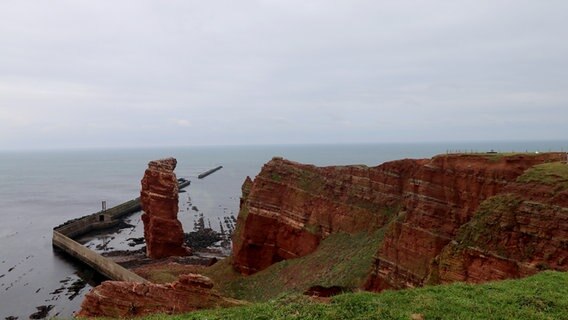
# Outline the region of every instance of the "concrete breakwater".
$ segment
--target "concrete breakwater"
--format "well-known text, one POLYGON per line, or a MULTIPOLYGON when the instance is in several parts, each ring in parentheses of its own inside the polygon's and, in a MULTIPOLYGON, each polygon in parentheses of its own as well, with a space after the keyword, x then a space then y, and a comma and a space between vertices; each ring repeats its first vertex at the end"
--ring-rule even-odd
POLYGON ((67 253, 80 260, 110 279, 121 281, 130 281, 134 282, 147 283, 148 281, 111 260, 85 247, 84 246, 54 229, 53 234, 53 245, 63 250, 67 253))
MULTIPOLYGON (((73 239, 92 231, 97 230, 101 230, 113 227, 120 223, 122 217, 140 211, 141 207, 140 198, 136 198, 111 208, 79 218, 68 221, 54 228, 52 241, 53 245, 90 266, 97 271, 112 280, 142 282, 148 282, 148 281, 111 260, 85 247, 73 239)), ((178 186, 180 190, 188 186, 191 181, 184 179, 178 179, 178 186)))
POLYGON ((218 166, 218 167, 211 169, 202 173, 198 175, 198 179, 202 179, 206 177, 223 168, 223 166, 218 166))
POLYGON ((131 200, 106 210, 95 213, 68 221, 54 228, 54 230, 70 238, 74 238, 95 230, 102 230, 116 226, 120 222, 120 218, 126 215, 137 212, 141 210, 140 198, 138 198, 131 200))

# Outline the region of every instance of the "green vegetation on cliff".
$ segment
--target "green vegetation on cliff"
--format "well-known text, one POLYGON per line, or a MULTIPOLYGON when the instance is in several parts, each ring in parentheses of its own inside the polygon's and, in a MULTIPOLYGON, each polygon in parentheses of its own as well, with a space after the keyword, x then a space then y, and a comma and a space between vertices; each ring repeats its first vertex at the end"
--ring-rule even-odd
POLYGON ((526 171, 523 175, 518 178, 517 181, 523 183, 538 183, 553 186, 559 191, 568 189, 568 164, 560 162, 553 162, 534 166, 526 171))
POLYGON ((313 286, 320 286, 327 287, 336 286, 351 290, 358 288, 362 285, 372 266, 377 248, 382 240, 383 231, 382 229, 374 233, 361 233, 353 235, 344 233, 332 234, 321 242, 316 252, 300 258, 281 261, 264 270, 249 276, 242 276, 232 269, 230 257, 201 272, 212 279, 217 284, 216 288, 223 294, 234 298, 252 301, 266 301, 274 298, 284 293, 302 293, 313 286))
POLYGON ((543 272, 534 276, 518 280, 509 280, 479 285, 458 283, 447 285, 397 291, 388 291, 379 294, 365 292, 344 294, 331 298, 330 303, 323 303, 298 295, 284 296, 268 302, 252 304, 248 306, 225 309, 210 310, 175 316, 155 316, 150 319, 300 319, 477 319, 568 319, 568 272, 543 272))
MULTIPOLYGON (((521 200, 513 194, 502 194, 490 198, 481 203, 476 213, 471 220, 460 228, 457 235, 457 240, 460 246, 468 246, 484 248, 485 244, 490 243, 497 243, 492 239, 501 235, 501 229, 513 227, 510 225, 515 223, 515 212, 521 203, 521 200)), ((504 256, 508 254, 503 248, 499 253, 504 256)))

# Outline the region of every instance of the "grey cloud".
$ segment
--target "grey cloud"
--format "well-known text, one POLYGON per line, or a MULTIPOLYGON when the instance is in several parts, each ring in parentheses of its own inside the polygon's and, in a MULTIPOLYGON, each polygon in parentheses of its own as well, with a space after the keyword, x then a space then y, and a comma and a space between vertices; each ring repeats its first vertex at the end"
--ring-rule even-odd
POLYGON ((563 1, 339 1, 53 1, 46 3, 25 0, 0 3, 0 148, 16 148, 162 144, 215 144, 422 141, 453 139, 546 139, 559 137, 564 130, 560 119, 567 119, 568 44, 565 40, 567 3, 563 1))

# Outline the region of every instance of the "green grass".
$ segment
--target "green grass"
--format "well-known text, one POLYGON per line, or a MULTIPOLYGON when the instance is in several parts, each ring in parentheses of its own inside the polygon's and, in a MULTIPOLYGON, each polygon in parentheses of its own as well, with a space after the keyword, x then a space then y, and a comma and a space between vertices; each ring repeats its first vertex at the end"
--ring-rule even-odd
POLYGON ((310 193, 321 193, 326 183, 324 178, 319 173, 306 170, 302 170, 299 174, 298 182, 298 186, 303 190, 310 193))
POLYGON ((234 234, 232 235, 233 247, 240 247, 242 239, 240 238, 240 234, 241 235, 248 216, 248 205, 243 205, 240 209, 237 218, 237 222, 235 228, 234 234))
POLYGON ((415 318, 434 319, 568 319, 568 272, 543 272, 534 276, 518 280, 509 280, 479 285, 456 283, 449 285, 428 287, 397 291, 389 291, 378 294, 365 292, 344 294, 332 298, 330 304, 320 303, 298 295, 285 296, 267 302, 252 304, 248 306, 223 309, 209 310, 174 316, 159 315, 147 318, 156 320, 167 319, 313 319, 409 319, 415 318))
POLYGON ((306 223, 303 229, 312 234, 319 235, 317 234, 321 234, 321 226, 316 224, 312 224, 306 223))
POLYGON ((272 180, 277 182, 281 182, 282 180, 282 176, 277 173, 271 173, 270 177, 271 179, 272 180))
POLYGON ((144 266, 134 269, 134 272, 153 283, 157 283, 161 284, 170 283, 178 280, 181 275, 191 273, 201 273, 205 267, 203 266, 187 265, 174 263, 170 263, 165 266, 156 267, 148 266, 144 266))
MULTIPOLYGON (((512 194, 502 194, 490 198, 482 202, 470 222, 466 223, 458 230, 457 239, 459 246, 464 247, 470 246, 477 247, 484 249, 485 244, 490 243, 496 243, 499 241, 494 241, 493 237, 500 237, 503 229, 507 229, 512 227, 516 224, 515 213, 522 201, 512 194)), ((507 253, 505 249, 503 249, 499 252, 505 256, 507 253)))
POLYGON ((504 158, 509 157, 520 155, 532 157, 540 155, 539 154, 532 152, 499 152, 497 153, 479 153, 475 155, 480 155, 492 161, 498 161, 504 158))
POLYGON ((558 191, 562 191, 568 189, 568 164, 560 162, 554 162, 550 163, 547 163, 535 166, 529 169, 522 175, 517 179, 517 182, 526 183, 538 183, 547 185, 552 186, 558 191))
POLYGON ((441 157, 457 155, 468 156, 482 157, 491 161, 498 161, 504 158, 509 157, 521 155, 524 156, 538 156, 538 153, 530 152, 492 152, 494 153, 488 152, 465 152, 461 153, 453 153, 437 155, 436 157, 441 157))
POLYGON ((252 301, 266 301, 274 298, 284 293, 302 293, 312 286, 320 285, 325 287, 338 286, 351 290, 358 288, 363 284, 373 264, 374 256, 379 245, 382 240, 383 230, 372 233, 363 232, 355 235, 343 233, 332 234, 320 243, 318 250, 311 254, 300 258, 282 261, 250 276, 242 276, 233 270, 230 264, 230 260, 226 259, 205 270, 203 274, 213 279, 216 284, 216 289, 230 297, 252 301))
POLYGON ((168 270, 164 270, 166 271, 155 272, 153 273, 148 277, 146 279, 154 283, 170 283, 176 281, 177 281, 179 276, 177 276, 173 273, 168 270))
MULTIPOLYGON (((457 234, 458 248, 471 247, 476 247, 483 250, 487 249, 487 244, 492 244, 494 252, 502 256, 507 257, 511 254, 510 248, 503 247, 502 243, 498 239, 502 236, 502 232, 507 232, 517 227, 517 212, 522 203, 518 195, 512 194, 501 194, 496 196, 489 198, 481 203, 472 219, 461 227, 457 234)), ((568 165, 560 162, 552 162, 534 166, 524 172, 521 176, 517 178, 517 182, 522 183, 531 183, 552 186, 556 192, 568 189, 568 165)), ((535 248, 531 241, 530 243, 517 249, 527 259, 534 255, 535 248)), ((525 237, 531 235, 525 232, 525 237)))

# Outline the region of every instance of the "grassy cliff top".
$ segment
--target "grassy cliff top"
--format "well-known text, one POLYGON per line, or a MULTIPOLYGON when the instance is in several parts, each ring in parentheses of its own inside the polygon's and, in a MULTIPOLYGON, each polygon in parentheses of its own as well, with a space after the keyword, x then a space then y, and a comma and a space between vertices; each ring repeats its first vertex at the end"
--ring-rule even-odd
POLYGON ((248 306, 225 309, 210 310, 174 316, 157 315, 147 319, 320 319, 568 319, 568 272, 543 272, 534 276, 518 280, 510 280, 479 285, 458 283, 447 285, 397 291, 389 291, 379 294, 365 292, 344 294, 332 298, 329 303, 321 303, 299 295, 286 296, 268 302, 252 304, 248 306))
POLYGON ((538 183, 548 185, 562 189, 568 189, 568 164, 561 162, 553 162, 551 163, 547 163, 535 166, 529 169, 521 176, 517 180, 518 182, 527 183, 538 183))

